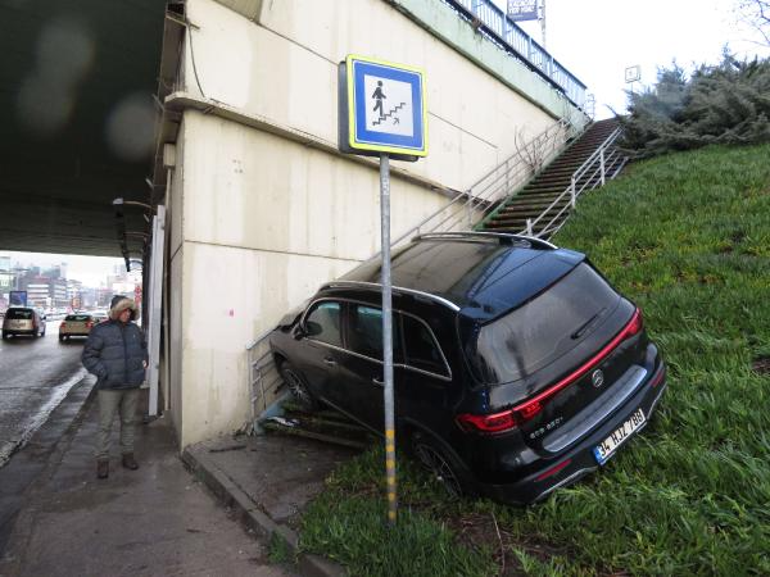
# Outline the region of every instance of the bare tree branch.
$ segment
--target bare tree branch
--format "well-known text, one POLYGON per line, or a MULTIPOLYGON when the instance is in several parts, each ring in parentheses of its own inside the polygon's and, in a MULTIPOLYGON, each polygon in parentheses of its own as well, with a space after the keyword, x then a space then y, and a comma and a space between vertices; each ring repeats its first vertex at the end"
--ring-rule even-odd
POLYGON ((764 40, 765 45, 770 46, 770 0, 737 0, 735 8, 739 21, 743 22, 756 30, 761 35, 764 40))

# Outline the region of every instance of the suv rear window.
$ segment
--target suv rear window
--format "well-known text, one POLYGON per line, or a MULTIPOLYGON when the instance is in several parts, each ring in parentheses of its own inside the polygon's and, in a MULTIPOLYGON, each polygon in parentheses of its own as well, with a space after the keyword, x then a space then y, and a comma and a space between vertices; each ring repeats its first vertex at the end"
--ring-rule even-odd
POLYGON ((583 262, 554 285, 532 300, 522 306, 482 327, 475 341, 465 348, 470 362, 481 381, 488 384, 506 383, 520 379, 550 363, 576 346, 600 324, 602 317, 606 318, 617 306, 621 298, 603 278, 587 264, 583 262))
POLYGON ((33 311, 29 309, 12 308, 7 311, 5 315, 7 319, 14 320, 28 320, 33 319, 33 311))
POLYGON ((67 321, 76 322, 83 322, 87 321, 91 319, 90 315, 69 315, 63 320, 67 321))

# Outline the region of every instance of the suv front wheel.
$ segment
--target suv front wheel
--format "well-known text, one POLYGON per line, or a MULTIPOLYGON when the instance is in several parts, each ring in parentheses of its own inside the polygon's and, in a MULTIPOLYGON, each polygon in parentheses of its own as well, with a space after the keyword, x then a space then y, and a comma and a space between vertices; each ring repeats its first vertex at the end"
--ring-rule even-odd
POLYGON ((296 401, 302 405, 305 409, 312 410, 317 409, 319 405, 318 402, 308 389, 305 380, 297 369, 290 362, 283 362, 280 366, 279 371, 285 383, 291 392, 296 401))

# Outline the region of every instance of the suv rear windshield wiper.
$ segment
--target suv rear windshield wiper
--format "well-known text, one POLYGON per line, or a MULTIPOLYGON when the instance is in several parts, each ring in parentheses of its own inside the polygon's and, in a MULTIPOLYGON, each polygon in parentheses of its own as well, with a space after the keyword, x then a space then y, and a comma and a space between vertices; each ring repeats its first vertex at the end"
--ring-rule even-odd
POLYGON ((583 336, 586 332, 595 322, 607 309, 607 307, 603 307, 593 316, 587 321, 583 324, 574 332, 569 336, 574 340, 579 338, 583 336))

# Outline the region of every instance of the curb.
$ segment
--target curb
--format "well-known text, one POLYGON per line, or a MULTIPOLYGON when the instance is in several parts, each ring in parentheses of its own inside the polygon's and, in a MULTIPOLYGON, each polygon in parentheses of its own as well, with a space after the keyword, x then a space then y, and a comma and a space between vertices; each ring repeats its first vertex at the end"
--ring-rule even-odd
MULTIPOLYGON (((34 444, 40 439, 51 435, 51 418, 58 410, 66 410, 69 404, 78 406, 67 423, 61 427, 54 440, 39 444, 48 448, 43 465, 33 473, 34 476, 19 494, 20 501, 8 521, 0 526, 0 576, 10 565, 9 556, 12 556, 14 546, 17 540, 26 538, 18 535, 27 531, 19 521, 31 496, 43 486, 55 468, 59 466, 64 454, 71 444, 73 438, 86 416, 96 397, 95 379, 87 374, 70 389, 66 396, 52 412, 48 419, 30 438, 24 446, 34 444)), ((0 471, 0 481, 4 475, 14 474, 13 462, 9 461, 0 471)), ((14 453, 23 451, 22 447, 14 453)))
POLYGON ((300 571, 309 577, 342 577, 348 574, 341 565, 317 555, 302 552, 299 547, 299 537, 296 532, 287 526, 276 522, 263 512, 257 504, 208 458, 205 453, 184 449, 181 455, 181 460, 190 471, 211 490, 222 503, 234 511, 239 522, 263 538, 268 540, 276 536, 284 541, 291 550, 300 571))

